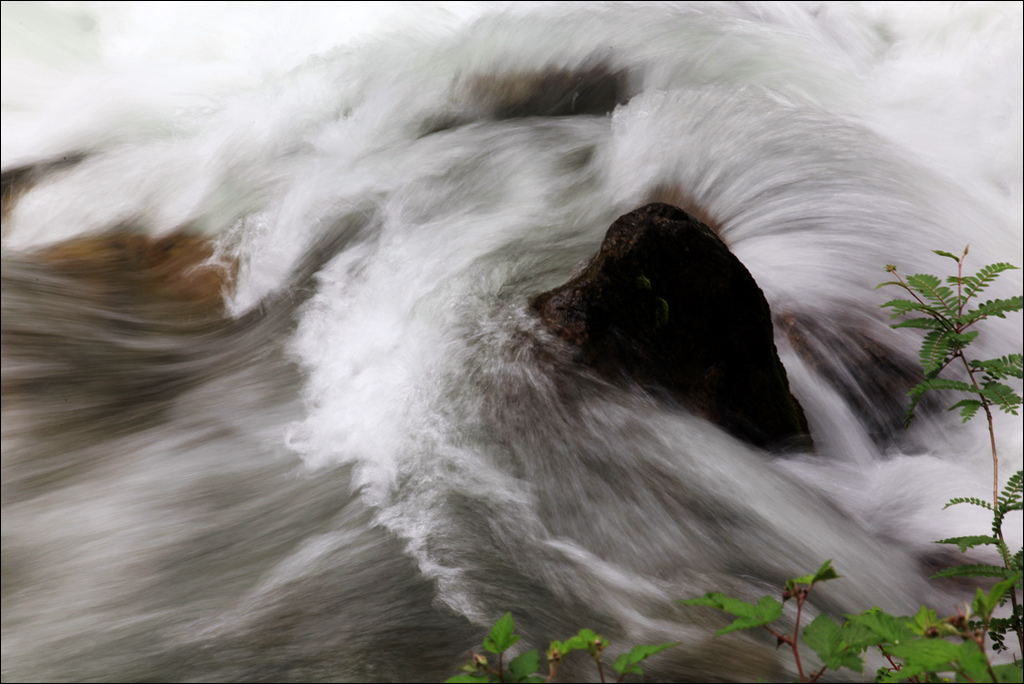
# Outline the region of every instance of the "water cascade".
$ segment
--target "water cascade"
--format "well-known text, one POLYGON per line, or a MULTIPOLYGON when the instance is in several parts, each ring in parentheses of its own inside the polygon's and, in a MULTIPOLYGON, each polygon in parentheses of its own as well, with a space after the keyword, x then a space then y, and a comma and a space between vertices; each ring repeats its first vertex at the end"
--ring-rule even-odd
MULTIPOLYGON (((2 450, 2 672, 4 680, 310 680, 437 681, 451 675, 495 619, 510 609, 531 648, 590 626, 619 646, 680 640, 646 670, 666 681, 792 677, 787 656, 756 632, 712 640, 721 618, 673 602, 717 589, 752 600, 829 559, 844 577, 820 592, 814 611, 914 610, 922 601, 951 612, 963 588, 926 579, 952 553, 932 540, 987 530, 985 515, 941 507, 949 497, 991 495, 987 432, 935 407, 904 431, 900 393, 915 374, 917 335, 890 329, 877 286, 890 262, 911 273, 946 268, 929 250, 971 248, 969 264, 1022 263, 1022 11, 1019 3, 948 5, 717 3, 499 5, 3 5, 2 450), (614 219, 653 199, 678 204, 711 224, 760 285, 773 313, 776 346, 811 430, 815 447, 784 452, 760 449, 640 387, 610 381, 582 365, 527 305, 531 298, 564 282, 594 254, 614 219)), ((1022 419, 998 417, 1003 476, 1022 467, 1022 419)), ((983 329, 983 350, 995 355, 1022 349, 1019 318, 983 329)), ((1021 292, 1020 271, 1005 275, 995 296, 1021 292)), ((585 663, 567 677, 594 677, 585 663)))

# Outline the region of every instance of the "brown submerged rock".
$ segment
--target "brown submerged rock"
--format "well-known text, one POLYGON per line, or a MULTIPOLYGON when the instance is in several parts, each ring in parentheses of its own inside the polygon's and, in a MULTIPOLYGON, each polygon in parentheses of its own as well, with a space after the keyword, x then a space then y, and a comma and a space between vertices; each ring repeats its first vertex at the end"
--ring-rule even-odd
POLYGON ((628 76, 626 71, 600 63, 575 69, 552 68, 536 72, 478 75, 469 80, 467 91, 469 103, 496 119, 507 119, 534 116, 569 116, 583 114, 605 115, 629 100, 628 76))
POLYGON ((609 379, 636 383, 653 393, 687 407, 755 445, 773 448, 810 445, 807 423, 801 408, 790 392, 788 380, 774 344, 770 307, 751 275, 710 228, 677 207, 654 202, 624 215, 612 224, 599 251, 581 273, 562 286, 536 296, 530 303, 550 329, 578 349, 579 359, 609 379))
POLYGON ((604 115, 613 111, 616 106, 627 103, 632 95, 629 73, 624 69, 616 68, 601 61, 572 68, 550 67, 534 71, 476 74, 459 80, 453 84, 451 96, 456 109, 435 116, 426 121, 421 132, 424 135, 450 129, 476 121, 517 119, 529 117, 560 117, 584 115, 604 115))
POLYGON ((224 293, 234 279, 237 263, 217 264, 211 262, 214 252, 213 242, 205 237, 182 229, 161 237, 150 236, 129 226, 120 226, 100 234, 73 238, 37 251, 28 258, 34 261, 48 265, 64 276, 75 278, 92 285, 112 304, 175 307, 178 315, 208 315, 217 318, 223 313, 224 293))
MULTIPOLYGON (((902 351, 890 339, 892 331, 885 328, 866 311, 854 310, 834 312, 829 320, 794 312, 783 312, 776 316, 775 324, 788 338, 793 349, 810 369, 829 383, 851 408, 870 439, 882 449, 895 447, 903 451, 919 448, 912 434, 905 428, 904 419, 909 403, 906 394, 924 378, 918 359, 902 351)), ((927 394, 917 410, 918 414, 927 414, 938 410, 942 404, 927 394)))

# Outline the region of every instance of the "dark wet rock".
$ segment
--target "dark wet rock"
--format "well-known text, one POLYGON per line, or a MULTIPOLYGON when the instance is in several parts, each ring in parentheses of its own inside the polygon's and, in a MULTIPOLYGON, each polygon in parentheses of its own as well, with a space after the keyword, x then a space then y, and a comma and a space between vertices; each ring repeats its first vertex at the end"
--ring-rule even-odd
POLYGON ((552 69, 536 72, 476 76, 469 80, 467 90, 470 103, 487 111, 492 118, 505 119, 535 116, 569 116, 583 114, 607 114, 618 105, 628 101, 628 81, 626 70, 617 70, 602 64, 579 69, 552 69))
POLYGON ((628 71, 602 63, 574 68, 551 68, 535 71, 475 75, 457 82, 452 88, 452 97, 457 104, 453 111, 435 116, 424 125, 424 134, 437 132, 480 120, 503 120, 530 117, 558 117, 580 115, 603 115, 611 112, 617 105, 627 103, 631 96, 628 71))
POLYGON ((729 243, 722 225, 691 193, 676 183, 662 183, 657 185, 648 192, 645 198, 645 203, 660 203, 669 204, 681 208, 689 214, 712 229, 719 238, 728 245, 729 243))
MULTIPOLYGON (((805 314, 785 312, 776 317, 775 324, 788 338, 793 349, 810 369, 827 381, 851 408, 872 441, 882 449, 897 446, 902 449, 909 448, 908 440, 913 439, 904 427, 904 417, 909 404, 906 394, 915 385, 924 380, 919 361, 884 339, 889 330, 867 314, 832 312, 828 320, 805 314)), ((936 409, 936 401, 927 395, 919 407, 919 413, 927 413, 936 409)))
POLYGON ((675 206, 655 202, 620 217, 609 229, 598 253, 570 282, 535 297, 530 303, 548 327, 578 350, 578 359, 612 380, 642 386, 654 395, 681 404, 756 445, 765 447, 810 446, 808 428, 802 409, 790 392, 787 376, 775 349, 770 308, 752 276, 709 227, 675 206))

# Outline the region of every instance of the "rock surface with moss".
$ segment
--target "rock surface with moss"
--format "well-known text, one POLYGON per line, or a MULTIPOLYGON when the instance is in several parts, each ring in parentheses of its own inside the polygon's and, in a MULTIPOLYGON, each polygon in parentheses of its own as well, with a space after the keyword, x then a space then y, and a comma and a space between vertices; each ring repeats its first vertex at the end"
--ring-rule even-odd
POLYGON ((805 447, 810 445, 807 423, 800 405, 790 392, 787 375, 775 348, 770 307, 750 273, 710 228, 681 209, 654 202, 621 216, 609 229, 599 251, 579 274, 562 286, 535 296, 530 303, 551 330, 577 349, 578 360, 611 380, 625 384, 636 384, 665 401, 685 406, 757 446, 772 448, 805 447))

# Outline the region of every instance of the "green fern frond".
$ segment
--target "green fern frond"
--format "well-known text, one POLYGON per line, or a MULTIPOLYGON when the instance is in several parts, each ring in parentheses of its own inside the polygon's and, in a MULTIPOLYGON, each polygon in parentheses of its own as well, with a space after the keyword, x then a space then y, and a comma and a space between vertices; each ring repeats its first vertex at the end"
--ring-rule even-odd
POLYGON ((900 299, 895 299, 882 304, 880 308, 892 308, 894 312, 890 314, 890 320, 913 311, 925 313, 934 317, 936 313, 934 307, 915 301, 900 299))
POLYGON ((1018 354, 1011 354, 997 359, 983 360, 973 360, 969 362, 973 369, 984 371, 988 376, 994 379, 1006 379, 1011 377, 1019 379, 1024 379, 1024 355, 1018 354))
MULTIPOLYGON (((952 259, 958 263, 960 262, 960 258, 948 252, 940 250, 932 250, 934 254, 952 259)), ((966 249, 964 253, 966 256, 966 249)))
POLYGON ((1004 506, 1000 506, 993 511, 993 516, 992 531, 994 536, 999 536, 1001 532, 1003 522, 1007 514, 1011 512, 1024 510, 1024 505, 1019 501, 1011 501, 1004 506))
POLYGON ((1020 502, 1024 496, 1024 470, 1018 470, 1009 478, 999 498, 1001 502, 1011 503, 1016 502, 1020 502))
POLYGON ((949 410, 952 411, 958 409, 959 407, 962 420, 965 423, 972 419, 983 406, 980 401, 972 399, 963 399, 950 407, 949 410))
POLYGON ((1014 573, 1006 567, 986 564, 968 564, 964 565, 954 566, 938 571, 930 577, 935 578, 960 577, 972 577, 981 576, 996 577, 1004 579, 1009 579, 1014 573))
POLYGON ((965 552, 969 549, 982 545, 999 545, 999 539, 995 537, 987 535, 970 535, 950 538, 936 541, 935 543, 944 544, 956 544, 961 552, 965 552))
POLYGON ((1007 567, 1012 570, 1014 570, 1008 559, 1011 559, 1012 553, 1007 544, 1000 539, 997 545, 996 545, 1002 558, 1007 561, 1007 567))
POLYGON ((945 332, 934 330, 927 334, 921 344, 919 355, 926 376, 930 376, 942 367, 949 355, 952 342, 945 332))
POLYGON ((947 315, 957 315, 956 307, 952 306, 953 292, 949 288, 942 285, 939 278, 930 274, 917 274, 906 277, 907 283, 917 292, 927 299, 939 305, 947 315))
POLYGON ((970 291, 972 287, 976 287, 979 282, 978 277, 966 275, 959 278, 956 276, 949 276, 945 279, 947 283, 953 285, 959 285, 964 288, 965 291, 970 291))
POLYGON ((953 317, 953 322, 962 329, 966 328, 975 323, 988 317, 989 313, 984 310, 979 308, 979 309, 968 310, 959 316, 953 317))
POLYGON ((977 310, 988 316, 992 316, 1004 318, 1006 313, 1011 313, 1019 311, 1024 307, 1024 296, 1016 296, 1009 299, 998 299, 987 301, 979 305, 977 310))
POLYGON ((965 503, 979 506, 988 510, 992 511, 993 507, 991 503, 974 497, 958 497, 950 500, 943 508, 943 510, 952 506, 965 503))
POLYGON ((988 287, 993 281, 998 274, 1007 270, 1015 270, 1017 267, 1005 262, 996 263, 988 265, 979 270, 972 279, 972 287, 965 288, 964 294, 966 298, 970 298, 988 287))
POLYGON ((958 333, 952 332, 948 333, 949 340, 958 345, 961 349, 966 347, 978 336, 979 332, 977 331, 971 331, 964 333, 958 333))
POLYGON ((922 381, 913 389, 922 388, 922 391, 933 390, 941 390, 960 391, 973 393, 977 393, 974 387, 966 382, 941 378, 933 378, 922 381))
POLYGON ((942 321, 934 318, 911 318, 890 326, 894 328, 916 328, 923 329, 944 330, 949 328, 942 321))
POLYGON ((996 405, 1005 412, 1015 415, 1017 415, 1016 409, 1020 407, 1022 403, 1022 398, 1018 395, 1009 387, 1003 384, 996 382, 987 382, 981 389, 980 394, 991 401, 992 404, 996 405))

